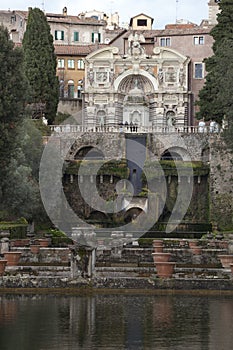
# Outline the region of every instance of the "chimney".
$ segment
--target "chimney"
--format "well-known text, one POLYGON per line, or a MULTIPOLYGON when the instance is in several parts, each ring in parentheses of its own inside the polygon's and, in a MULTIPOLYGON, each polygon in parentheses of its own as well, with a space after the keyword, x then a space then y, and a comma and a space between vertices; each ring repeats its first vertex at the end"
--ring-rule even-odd
POLYGON ((63 10, 63 15, 66 16, 67 16, 67 7, 64 7, 63 10))

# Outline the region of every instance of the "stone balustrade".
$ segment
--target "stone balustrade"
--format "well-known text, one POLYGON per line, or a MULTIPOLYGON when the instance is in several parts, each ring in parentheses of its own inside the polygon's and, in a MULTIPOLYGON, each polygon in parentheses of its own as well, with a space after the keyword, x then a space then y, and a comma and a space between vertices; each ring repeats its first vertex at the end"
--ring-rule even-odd
POLYGON ((68 134, 79 133, 86 133, 84 132, 93 133, 136 133, 145 134, 149 133, 168 134, 176 133, 193 134, 212 134, 222 132, 218 129, 214 129, 210 126, 201 127, 203 126, 190 126, 170 127, 166 127, 152 126, 154 127, 138 126, 112 126, 100 127, 96 126, 90 127, 91 126, 71 125, 67 124, 65 125, 50 125, 51 132, 58 135, 62 133, 68 134))

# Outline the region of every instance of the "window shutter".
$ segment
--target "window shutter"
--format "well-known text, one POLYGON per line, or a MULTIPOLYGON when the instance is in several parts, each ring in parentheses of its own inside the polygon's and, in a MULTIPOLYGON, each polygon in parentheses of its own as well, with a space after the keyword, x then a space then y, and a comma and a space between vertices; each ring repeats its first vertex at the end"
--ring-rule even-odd
POLYGON ((61 31, 61 40, 64 40, 64 31, 61 31))
POLYGON ((79 41, 79 32, 74 32, 74 41, 79 41))

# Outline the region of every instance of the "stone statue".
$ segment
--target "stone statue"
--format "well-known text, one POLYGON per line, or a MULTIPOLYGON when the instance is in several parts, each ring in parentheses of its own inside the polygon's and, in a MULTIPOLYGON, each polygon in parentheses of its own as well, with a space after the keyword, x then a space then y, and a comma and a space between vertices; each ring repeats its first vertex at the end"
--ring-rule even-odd
POLYGON ((145 42, 145 39, 143 35, 141 34, 136 33, 134 34, 131 33, 129 36, 128 41, 129 49, 128 51, 129 55, 134 56, 135 60, 136 59, 140 56, 144 54, 144 48, 142 48, 140 44, 141 42, 145 42))
POLYGON ((92 85, 94 81, 94 73, 92 69, 88 70, 87 74, 87 78, 91 86, 92 86, 92 85))

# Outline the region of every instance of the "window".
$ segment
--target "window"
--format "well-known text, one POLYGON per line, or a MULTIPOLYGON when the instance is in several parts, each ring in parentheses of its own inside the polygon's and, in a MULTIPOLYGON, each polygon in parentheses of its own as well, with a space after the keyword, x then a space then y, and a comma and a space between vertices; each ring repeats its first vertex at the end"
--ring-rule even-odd
POLYGON ((204 77, 204 70, 203 63, 194 63, 194 78, 197 79, 203 79, 204 77))
POLYGON ((204 36, 194 36, 193 39, 194 45, 204 45, 204 36))
POLYGON ((55 40, 64 40, 64 31, 59 30, 55 30, 55 40))
POLYGON ((97 42, 101 42, 101 34, 99 33, 92 33, 92 41, 93 43, 97 42))
POLYGON ((74 82, 73 80, 69 80, 68 83, 68 98, 74 98, 74 82))
POLYGON ((161 38, 160 41, 160 46, 171 46, 171 39, 169 38, 161 38))
POLYGON ((145 19, 138 19, 137 22, 137 26, 147 26, 147 20, 145 19))
POLYGON ((75 68, 75 64, 73 59, 68 59, 68 69, 74 69, 75 68))
POLYGON ((74 40, 75 42, 79 41, 79 32, 74 32, 74 40))
POLYGON ((57 67, 60 68, 64 68, 65 64, 65 60, 63 59, 58 59, 58 62, 57 67))
POLYGON ((77 62, 78 66, 78 69, 83 70, 85 68, 84 65, 84 61, 81 59, 80 58, 77 62))
POLYGON ((15 16, 11 16, 11 24, 14 24, 16 21, 16 16, 14 15, 15 16))

